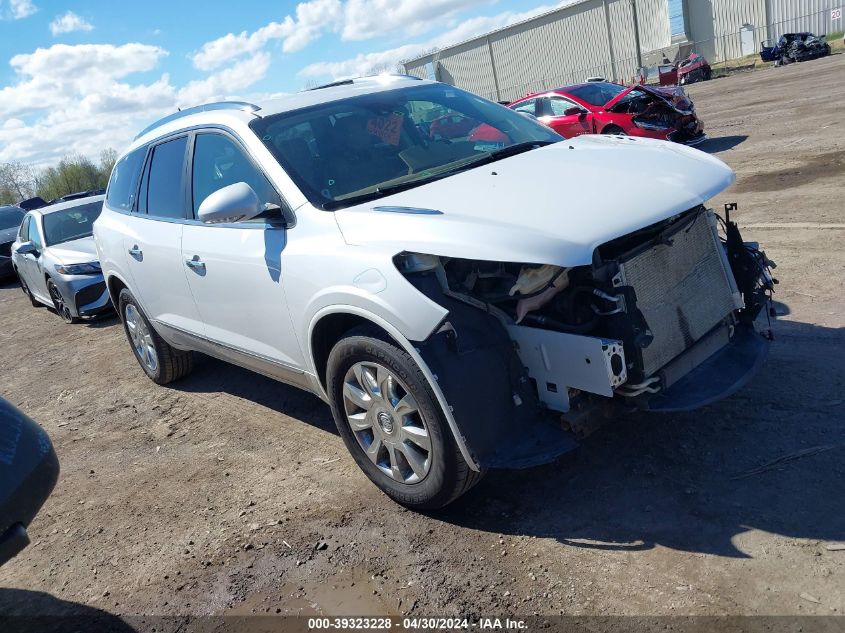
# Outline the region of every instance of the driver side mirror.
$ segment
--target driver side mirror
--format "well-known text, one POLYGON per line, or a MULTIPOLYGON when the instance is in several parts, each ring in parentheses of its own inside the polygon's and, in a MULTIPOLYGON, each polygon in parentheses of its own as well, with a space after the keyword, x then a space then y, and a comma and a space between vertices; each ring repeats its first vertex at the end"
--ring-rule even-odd
POLYGON ((30 240, 19 245, 15 250, 16 254, 21 255, 28 255, 38 256, 38 250, 35 245, 30 240))
POLYGON ((572 116, 586 114, 586 110, 578 106, 574 106, 567 108, 564 112, 564 116, 572 116))
POLYGON ((204 223, 211 224, 240 222, 252 219, 261 214, 264 210, 263 206, 254 190, 246 182, 238 182, 220 189, 208 196, 200 205, 197 213, 200 220, 204 223))

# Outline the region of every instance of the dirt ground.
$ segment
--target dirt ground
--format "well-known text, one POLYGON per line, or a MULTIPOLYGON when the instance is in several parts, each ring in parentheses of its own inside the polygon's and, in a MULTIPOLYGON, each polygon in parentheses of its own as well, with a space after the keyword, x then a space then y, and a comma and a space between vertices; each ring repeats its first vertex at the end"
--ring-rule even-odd
POLYGON ((207 358, 188 379, 163 389, 146 379, 132 356, 117 319, 70 327, 47 309, 32 309, 15 284, 0 286, 0 393, 43 425, 54 440, 63 469, 58 486, 29 530, 34 543, 0 571, 0 613, 76 613, 88 608, 121 615, 242 613, 442 615, 619 614, 637 615, 840 614, 845 610, 845 551, 834 546, 845 541, 845 339, 843 179, 845 175, 845 54, 824 59, 733 76, 688 88, 711 138, 702 148, 715 153, 737 171, 737 184, 713 201, 714 209, 736 200, 746 239, 759 240, 777 264, 779 320, 769 359, 762 373, 740 393, 706 409, 683 415, 636 415, 613 422, 558 464, 518 472, 496 471, 449 511, 427 516, 406 511, 381 494, 358 470, 335 431, 328 408, 310 395, 207 358))

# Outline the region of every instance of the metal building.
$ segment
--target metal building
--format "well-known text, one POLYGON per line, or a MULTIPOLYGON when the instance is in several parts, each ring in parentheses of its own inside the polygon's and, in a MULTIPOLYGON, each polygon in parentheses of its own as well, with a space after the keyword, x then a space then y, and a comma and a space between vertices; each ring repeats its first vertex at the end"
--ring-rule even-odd
POLYGON ((599 76, 625 83, 632 83, 642 69, 696 51, 714 63, 756 54, 763 43, 791 31, 834 32, 844 27, 832 17, 841 0, 576 0, 576 2, 530 19, 405 62, 405 73, 454 84, 494 100, 512 100, 528 93, 584 81, 589 77, 599 76))

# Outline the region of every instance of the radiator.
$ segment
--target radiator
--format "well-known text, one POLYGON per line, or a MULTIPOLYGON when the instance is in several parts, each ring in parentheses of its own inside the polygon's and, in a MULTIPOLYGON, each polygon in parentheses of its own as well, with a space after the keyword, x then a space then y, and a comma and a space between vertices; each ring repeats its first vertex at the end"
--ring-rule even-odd
POLYGON ((672 232, 666 234, 667 243, 661 243, 620 262, 620 277, 623 284, 632 286, 636 292, 637 302, 654 337, 650 345, 642 350, 643 368, 646 376, 652 375, 706 334, 728 315, 743 305, 716 230, 715 219, 711 211, 702 211, 689 223, 684 222, 672 232))

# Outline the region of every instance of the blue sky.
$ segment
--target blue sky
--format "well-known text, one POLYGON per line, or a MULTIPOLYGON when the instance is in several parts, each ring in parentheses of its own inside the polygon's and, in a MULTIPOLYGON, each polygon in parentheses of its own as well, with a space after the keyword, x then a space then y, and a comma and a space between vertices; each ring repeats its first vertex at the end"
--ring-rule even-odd
POLYGON ((96 158, 106 146, 121 150, 145 124, 176 109, 223 98, 257 98, 301 90, 306 84, 394 69, 396 62, 437 46, 442 47, 549 10, 562 2, 529 0, 331 0, 224 2, 185 0, 130 2, 95 0, 0 0, 0 162, 20 161, 40 166, 55 163, 65 154, 77 152, 96 158))

